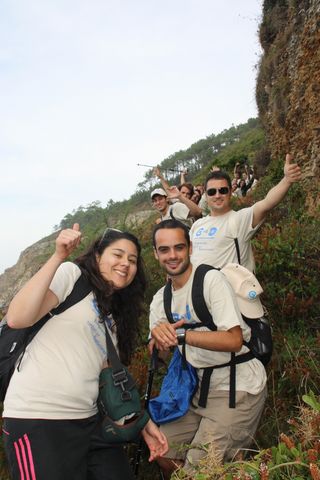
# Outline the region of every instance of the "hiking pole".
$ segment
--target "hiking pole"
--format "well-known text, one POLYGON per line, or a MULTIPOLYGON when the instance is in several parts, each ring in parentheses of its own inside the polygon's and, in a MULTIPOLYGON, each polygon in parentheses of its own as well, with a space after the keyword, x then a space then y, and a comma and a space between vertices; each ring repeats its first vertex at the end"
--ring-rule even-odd
POLYGON ((157 166, 153 165, 154 166, 142 164, 137 163, 137 166, 139 166, 151 168, 155 168, 157 166))
MULTIPOLYGON (((151 357, 150 364, 148 370, 147 384, 145 393, 144 398, 144 408, 147 409, 151 394, 152 390, 153 381, 154 375, 156 368, 158 356, 158 350, 154 347, 151 357)), ((137 477, 139 469, 139 466, 144 445, 144 442, 142 436, 140 436, 138 447, 136 452, 134 468, 134 475, 137 477)))
MULTIPOLYGON (((166 168, 163 170, 179 173, 184 173, 184 171, 178 169, 170 168, 166 168)), ((151 168, 156 168, 156 166, 154 166, 142 164, 137 163, 137 166, 139 166, 151 168)))

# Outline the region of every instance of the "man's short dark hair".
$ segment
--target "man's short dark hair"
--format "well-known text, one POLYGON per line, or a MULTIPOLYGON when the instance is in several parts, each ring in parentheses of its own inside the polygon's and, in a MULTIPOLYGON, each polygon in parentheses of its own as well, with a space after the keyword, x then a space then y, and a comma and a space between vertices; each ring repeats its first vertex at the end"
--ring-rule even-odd
POLYGON ((184 233, 185 239, 189 248, 190 244, 189 228, 184 224, 178 220, 174 219, 167 219, 169 220, 164 220, 162 221, 154 227, 152 237, 153 247, 156 248, 156 246, 155 237, 158 230, 165 229, 182 229, 184 233))
POLYGON ((212 179, 217 180, 226 180, 228 184, 230 191, 231 189, 231 179, 227 172, 221 170, 219 171, 215 171, 208 174, 205 181, 205 190, 207 189, 207 185, 208 181, 212 179))

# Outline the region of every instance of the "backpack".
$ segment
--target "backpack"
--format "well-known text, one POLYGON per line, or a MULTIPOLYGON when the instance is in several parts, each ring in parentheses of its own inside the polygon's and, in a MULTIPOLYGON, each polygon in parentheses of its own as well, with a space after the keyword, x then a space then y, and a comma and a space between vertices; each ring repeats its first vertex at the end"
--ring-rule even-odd
POLYGON ((59 314, 71 307, 87 296, 92 289, 83 272, 76 282, 71 292, 65 300, 57 307, 43 317, 33 325, 25 328, 15 329, 9 327, 5 317, 0 323, 0 401, 3 403, 10 380, 16 368, 19 372, 22 359, 27 346, 39 331, 52 316, 59 314))
MULTIPOLYGON (((254 358, 258 359, 265 365, 270 361, 272 353, 272 333, 268 322, 265 317, 250 319, 242 315, 243 319, 251 329, 251 337, 249 341, 244 343, 250 351, 240 355, 230 352, 230 361, 222 364, 204 368, 199 397, 198 405, 202 407, 206 407, 211 377, 214 369, 226 367, 230 367, 230 384, 229 407, 235 409, 236 383, 236 366, 237 364, 246 362, 254 358)), ((216 331, 217 328, 206 304, 203 294, 204 279, 207 272, 214 269, 219 270, 209 265, 201 264, 196 268, 193 281, 191 294, 194 311, 201 322, 195 322, 187 325, 187 328, 198 328, 203 325, 212 331, 216 331)), ((171 281, 168 281, 164 289, 164 307, 167 318, 170 323, 174 323, 171 308, 172 296, 171 281)))

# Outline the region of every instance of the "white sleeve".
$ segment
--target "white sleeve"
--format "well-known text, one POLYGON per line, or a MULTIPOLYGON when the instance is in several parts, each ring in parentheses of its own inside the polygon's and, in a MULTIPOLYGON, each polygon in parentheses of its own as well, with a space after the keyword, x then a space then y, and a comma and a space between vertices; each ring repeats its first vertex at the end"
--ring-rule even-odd
POLYGON ((253 217, 253 207, 248 207, 250 208, 245 208, 236 212, 236 215, 234 215, 237 231, 236 233, 238 238, 242 239, 246 241, 250 240, 255 234, 260 227, 264 220, 263 220, 254 228, 252 227, 253 217))
POLYGON ((75 264, 71 262, 64 262, 58 268, 50 285, 49 289, 58 297, 59 303, 63 302, 66 298, 71 292, 73 288, 75 283, 81 275, 81 271, 79 267, 75 264))
POLYGON ((222 331, 226 331, 236 326, 242 326, 242 321, 241 314, 236 301, 235 295, 231 287, 225 277, 221 272, 214 270, 207 273, 204 280, 204 297, 217 329, 222 331))
POLYGON ((176 220, 183 219, 181 220, 185 220, 188 218, 190 211, 188 207, 184 204, 180 202, 177 202, 171 206, 171 210, 173 215, 176 220))
POLYGON ((158 323, 168 322, 165 312, 163 302, 163 293, 164 287, 162 287, 154 296, 150 306, 149 324, 150 332, 158 323))

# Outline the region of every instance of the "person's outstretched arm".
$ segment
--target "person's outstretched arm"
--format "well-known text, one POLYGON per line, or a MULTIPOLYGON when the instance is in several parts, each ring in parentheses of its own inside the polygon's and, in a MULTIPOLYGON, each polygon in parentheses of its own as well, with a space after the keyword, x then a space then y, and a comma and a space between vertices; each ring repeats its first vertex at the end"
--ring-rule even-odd
POLYGON ((195 203, 191 200, 184 196, 182 194, 179 189, 175 186, 173 186, 168 188, 167 193, 168 191, 168 198, 171 199, 177 199, 182 203, 183 203, 188 207, 189 211, 189 217, 201 218, 202 216, 202 209, 195 203))
POLYGON ((275 207, 282 201, 289 189, 292 184, 300 181, 301 177, 301 172, 300 168, 296 163, 292 163, 293 157, 289 154, 286 155, 284 170, 284 176, 280 182, 269 191, 264 199, 256 203, 253 208, 253 218, 252 227, 254 228, 264 219, 268 212, 272 210, 275 207))
POLYGON ((73 229, 66 229, 61 231, 56 240, 56 248, 54 253, 38 272, 27 282, 15 296, 11 302, 6 316, 8 325, 12 328, 24 328, 32 325, 35 323, 58 304, 58 298, 49 288, 52 280, 58 268, 61 264, 72 252, 79 244, 81 239, 81 233, 79 229, 79 224, 74 224, 73 229))
POLYGON ((186 178, 188 173, 188 169, 184 169, 186 170, 182 170, 180 174, 180 184, 182 184, 186 183, 186 178))
POLYGON ((166 179, 164 177, 162 173, 161 172, 160 168, 158 166, 153 169, 153 171, 154 175, 158 177, 162 185, 162 186, 167 193, 168 193, 168 188, 169 190, 170 186, 166 179))

